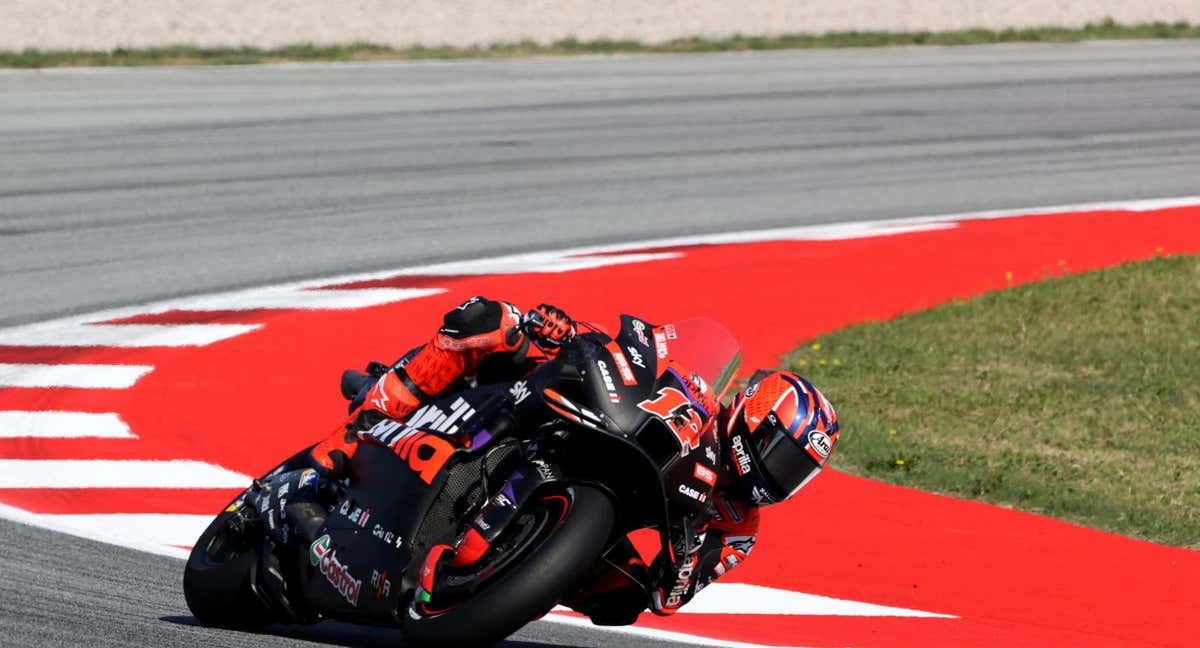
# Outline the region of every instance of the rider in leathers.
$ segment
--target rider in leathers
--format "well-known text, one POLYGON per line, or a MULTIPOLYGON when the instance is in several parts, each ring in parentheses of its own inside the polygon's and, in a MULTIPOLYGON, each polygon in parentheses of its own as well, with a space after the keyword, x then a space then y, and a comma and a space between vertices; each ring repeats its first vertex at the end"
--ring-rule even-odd
MULTIPOLYGON (((676 555, 687 552, 682 561, 652 577, 658 581, 647 599, 643 590, 614 570, 594 572, 582 590, 563 602, 604 625, 631 624, 647 606, 658 615, 671 615, 707 585, 746 559, 754 546, 759 522, 759 506, 785 500, 821 470, 838 436, 837 416, 830 404, 807 380, 789 372, 758 372, 716 419, 723 456, 708 519, 693 520, 672 532, 676 555)), ((576 334, 574 322, 561 309, 544 304, 523 315, 513 304, 475 296, 444 315, 443 324, 429 342, 412 350, 390 367, 372 362, 368 375, 349 370, 343 377, 342 391, 351 402, 351 424, 313 448, 312 460, 325 469, 338 472, 359 441, 358 432, 385 417, 399 419, 413 412, 424 403, 473 377, 479 382, 519 378, 552 356, 576 334)), ((647 567, 631 548, 626 568, 636 572, 647 567)))

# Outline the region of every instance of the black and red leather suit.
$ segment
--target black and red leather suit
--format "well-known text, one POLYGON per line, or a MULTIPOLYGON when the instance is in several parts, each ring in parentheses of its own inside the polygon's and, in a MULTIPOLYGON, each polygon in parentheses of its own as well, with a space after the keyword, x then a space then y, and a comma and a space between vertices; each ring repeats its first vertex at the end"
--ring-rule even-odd
MULTIPOLYGON (((512 304, 475 296, 444 315, 443 324, 429 342, 414 349, 389 368, 377 364, 378 379, 367 389, 366 384, 343 381, 343 392, 354 401, 349 419, 361 422, 335 434, 313 448, 313 460, 328 469, 337 469, 345 455, 352 455, 358 438, 352 430, 384 417, 402 419, 430 399, 456 387, 472 376, 480 383, 519 378, 556 354, 555 344, 574 334, 573 323, 561 310, 544 305, 530 312, 541 320, 531 333, 527 318, 512 304)), ((734 476, 727 458, 723 459, 709 518, 691 521, 686 527, 693 538, 674 537, 674 544, 691 548, 683 561, 659 578, 659 584, 646 601, 645 592, 619 573, 594 573, 585 590, 565 602, 604 624, 631 624, 647 606, 659 615, 671 615, 704 587, 742 562, 752 551, 759 523, 758 506, 730 490, 734 476)), ((728 410, 723 408, 715 423, 724 432, 730 427, 728 410)), ((630 568, 647 569, 633 551, 629 551, 630 568)))

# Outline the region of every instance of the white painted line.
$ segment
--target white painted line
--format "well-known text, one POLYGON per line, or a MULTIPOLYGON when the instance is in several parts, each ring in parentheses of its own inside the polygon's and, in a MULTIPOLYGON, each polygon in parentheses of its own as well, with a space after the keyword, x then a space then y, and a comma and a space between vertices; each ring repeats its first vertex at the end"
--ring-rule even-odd
MULTIPOLYGON (((714 583, 700 592, 685 606, 679 610, 678 614, 706 614, 735 615, 758 614, 781 616, 845 616, 868 617, 942 618, 953 619, 957 616, 836 598, 795 591, 741 583, 714 583)), ((565 612, 566 608, 559 606, 554 611, 565 612)))
POLYGON ((60 526, 69 527, 89 537, 103 536, 136 539, 144 543, 181 547, 191 547, 215 516, 215 511, 213 515, 177 514, 30 514, 37 518, 60 526))
POLYGON ((204 462, 184 460, 163 461, 141 460, 29 460, 1 459, 0 464, 0 488, 244 488, 252 481, 250 477, 204 462))
MULTIPOLYGON (((636 626, 595 626, 589 619, 552 613, 543 617, 540 621, 583 627, 590 629, 674 642, 696 646, 710 646, 720 648, 768 648, 765 645, 734 641, 724 640, 689 634, 636 626)), ((770 648, 802 648, 797 646, 770 646, 770 648)))
POLYGON ((130 430, 127 424, 115 413, 91 413, 52 411, 0 411, 0 438, 138 438, 130 430))
POLYGON ((293 287, 267 288, 174 300, 160 305, 154 312, 171 310, 214 311, 233 311, 267 309, 331 310, 358 309, 425 297, 446 292, 441 288, 383 288, 332 290, 300 289, 293 287))
POLYGON ((494 258, 452 262, 422 266, 388 273, 384 278, 414 275, 486 275, 536 273, 561 273, 619 265, 680 258, 682 254, 674 252, 617 254, 599 256, 593 255, 575 255, 562 252, 535 252, 494 258))
POLYGON ((14 364, 0 363, 0 387, 114 389, 123 389, 131 387, 141 378, 153 370, 153 366, 137 365, 62 364, 14 364))
MULTIPOLYGON (((605 262, 584 257, 667 247, 790 240, 834 240, 893 235, 953 228, 964 221, 1103 210, 1141 212, 1178 207, 1200 206, 1200 196, 1049 206, 832 224, 819 224, 752 231, 740 231, 692 236, 643 240, 614 244, 570 248, 346 275, 274 285, 254 290, 300 290, 414 275, 499 274, 523 271, 555 272, 569 269, 571 263, 613 264, 653 260, 658 253, 649 252, 611 257, 605 262)), ((158 338, 171 343, 170 334, 147 331, 141 337, 132 333, 90 333, 94 343, 87 344, 87 335, 75 329, 125 329, 134 326, 100 325, 84 327, 79 325, 167 311, 190 299, 174 299, 97 312, 81 317, 65 318, 0 330, 0 344, 31 345, 22 338, 38 338, 37 345, 68 346, 155 346, 144 342, 158 338), (139 338, 128 344, 104 344, 103 336, 139 338), (64 339, 84 342, 54 344, 55 331, 65 330, 64 339)), ((252 325, 158 325, 158 329, 187 328, 176 335, 184 341, 163 346, 193 346, 211 343, 253 330, 252 325), (216 327, 205 336, 203 327, 216 327), (221 327, 233 327, 222 335, 221 327)), ((217 298, 246 292, 218 293, 207 297, 217 298)), ((153 330, 154 325, 140 325, 153 330)))
POLYGON ((187 559, 189 552, 181 548, 147 542, 138 537, 124 534, 118 529, 97 529, 94 524, 91 528, 83 528, 69 524, 71 517, 46 514, 36 514, 0 503, 0 518, 6 519, 33 526, 147 553, 182 559, 187 559))
POLYGON ((800 592, 741 583, 715 583, 697 594, 688 605, 679 610, 679 614, 759 614, 801 616, 909 617, 914 618, 958 618, 950 615, 835 598, 800 592))
MULTIPOLYGON (((124 348, 205 346, 212 343, 244 334, 257 329, 261 325, 231 324, 189 324, 167 325, 150 324, 98 325, 88 324, 78 318, 39 325, 30 325, 0 331, 0 345, 24 346, 77 347, 120 347, 124 348)), ((143 314, 148 311, 142 310, 135 314, 143 314)))

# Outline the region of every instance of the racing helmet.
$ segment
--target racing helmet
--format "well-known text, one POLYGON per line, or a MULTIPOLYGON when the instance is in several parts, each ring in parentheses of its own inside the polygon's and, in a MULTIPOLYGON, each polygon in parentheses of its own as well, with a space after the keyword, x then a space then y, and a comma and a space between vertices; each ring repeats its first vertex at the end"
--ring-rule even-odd
POLYGON ((760 505, 782 502, 794 495, 822 470, 837 442, 839 427, 836 412, 827 399, 808 381, 795 373, 782 371, 768 372, 759 371, 752 377, 748 387, 735 398, 727 424, 728 458, 737 489, 741 495, 760 505))

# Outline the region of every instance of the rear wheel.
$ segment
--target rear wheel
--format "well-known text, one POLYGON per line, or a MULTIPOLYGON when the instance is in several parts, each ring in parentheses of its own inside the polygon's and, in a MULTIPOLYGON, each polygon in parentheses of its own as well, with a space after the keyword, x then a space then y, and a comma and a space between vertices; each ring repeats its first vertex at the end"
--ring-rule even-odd
POLYGON ((406 645, 418 648, 460 647, 491 644, 511 634, 527 623, 542 616, 582 578, 606 547, 614 520, 613 504, 603 492, 589 486, 573 485, 558 491, 545 494, 527 504, 518 517, 493 544, 481 559, 465 570, 449 570, 439 574, 429 601, 414 601, 405 620, 406 645), (461 598, 454 593, 467 590, 474 591, 469 597, 461 598))
POLYGON ((262 540, 259 533, 245 531, 238 510, 231 511, 227 509, 215 518, 196 542, 186 564, 183 579, 184 594, 188 606, 197 620, 206 625, 222 627, 245 628, 265 625, 273 621, 273 615, 251 589, 251 573, 257 566, 262 540))

